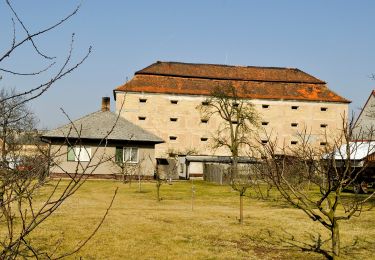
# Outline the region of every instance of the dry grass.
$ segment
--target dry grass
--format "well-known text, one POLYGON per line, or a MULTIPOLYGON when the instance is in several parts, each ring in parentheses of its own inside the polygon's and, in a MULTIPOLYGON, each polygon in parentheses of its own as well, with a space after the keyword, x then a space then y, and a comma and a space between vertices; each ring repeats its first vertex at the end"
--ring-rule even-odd
MULTIPOLYGON (((94 259, 302 259, 324 259, 320 254, 304 252, 297 248, 289 247, 283 242, 288 232, 295 235, 295 240, 310 242, 310 234, 321 233, 325 239, 329 234, 320 225, 309 220, 303 212, 276 201, 263 201, 249 198, 245 199, 245 221, 243 226, 238 224, 238 195, 226 186, 219 186, 199 181, 194 183, 196 188, 194 210, 191 210, 191 182, 175 182, 171 185, 165 184, 161 187, 162 201, 157 203, 155 183, 143 183, 143 193, 138 192, 137 184, 128 185, 112 181, 87 181, 75 196, 71 198, 33 234, 32 240, 50 252, 58 244, 57 252, 70 250, 94 229, 107 207, 114 190, 118 185, 119 191, 112 208, 102 227, 91 241, 73 258, 94 259)), ((371 259, 375 253, 375 211, 362 212, 361 217, 342 223, 342 246, 349 246, 356 237, 360 237, 360 244, 344 252, 343 259, 371 259)))

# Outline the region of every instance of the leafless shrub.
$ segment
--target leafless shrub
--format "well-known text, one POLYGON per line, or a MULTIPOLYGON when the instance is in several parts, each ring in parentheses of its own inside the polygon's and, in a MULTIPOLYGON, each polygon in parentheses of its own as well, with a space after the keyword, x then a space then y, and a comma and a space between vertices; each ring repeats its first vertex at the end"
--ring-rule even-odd
MULTIPOLYGON (((66 57, 60 63, 56 57, 45 54, 35 40, 45 37, 48 32, 57 29, 78 12, 79 5, 74 11, 58 22, 34 32, 30 31, 27 25, 23 22, 10 1, 6 0, 5 2, 13 16, 12 20, 13 28, 13 36, 8 48, 0 54, 0 81, 8 75, 23 77, 33 77, 37 78, 42 75, 49 76, 49 80, 30 87, 22 92, 8 91, 2 87, 0 93, 1 154, 0 169, 0 226, 3 233, 0 243, 0 259, 30 258, 48 258, 57 259, 68 256, 79 251, 94 235, 105 219, 116 195, 116 190, 107 210, 96 227, 77 245, 74 250, 57 255, 54 251, 50 252, 42 250, 40 246, 31 241, 30 235, 48 218, 71 196, 80 188, 90 174, 92 174, 104 159, 103 157, 97 164, 91 161, 85 165, 78 161, 75 173, 65 172, 69 177, 67 183, 60 180, 51 182, 47 177, 50 165, 59 166, 52 152, 44 146, 35 145, 35 150, 26 153, 20 138, 31 132, 35 127, 35 117, 28 107, 30 101, 39 97, 59 80, 67 76, 81 65, 87 58, 91 52, 91 47, 78 62, 72 64, 72 56, 74 40, 74 34, 72 34, 70 48, 66 57), (49 63, 46 67, 36 71, 22 72, 3 67, 6 61, 12 58, 16 51, 27 44, 31 46, 40 59, 49 63), (35 199, 36 191, 40 190, 48 182, 54 186, 43 202, 35 199), (57 72, 53 73, 51 68, 58 66, 57 72), (21 27, 21 32, 16 30, 17 26, 21 27)), ((72 132, 76 133, 78 137, 73 140, 76 145, 83 145, 80 137, 81 126, 72 125, 72 132)), ((97 144, 105 147, 107 135, 97 144)), ((64 143, 68 144, 72 141, 68 135, 64 143)))
POLYGON ((368 156, 375 152, 375 144, 371 142, 352 142, 352 124, 343 120, 341 133, 335 137, 326 135, 327 145, 321 150, 309 141, 310 135, 305 131, 299 135, 299 145, 293 147, 277 147, 277 139, 268 135, 269 142, 262 146, 263 163, 258 165, 259 172, 276 187, 281 196, 294 206, 306 213, 311 220, 318 222, 330 232, 331 250, 327 251, 319 247, 318 251, 327 257, 335 259, 340 256, 340 228, 339 223, 354 216, 359 216, 374 192, 364 197, 355 194, 343 195, 343 191, 349 188, 358 181, 369 165, 368 156), (364 159, 360 162, 355 159, 358 154, 362 154, 364 159))
POLYGON ((231 153, 231 166, 229 171, 232 188, 238 192, 240 197, 240 217, 239 222, 243 224, 243 198, 247 189, 254 184, 249 174, 244 174, 239 169, 238 162, 240 154, 251 154, 253 146, 252 142, 253 133, 258 124, 259 117, 252 104, 247 100, 240 98, 239 92, 242 88, 237 88, 231 84, 219 86, 213 90, 210 96, 198 107, 203 117, 208 119, 216 116, 221 122, 220 126, 212 138, 212 149, 225 148, 231 153))

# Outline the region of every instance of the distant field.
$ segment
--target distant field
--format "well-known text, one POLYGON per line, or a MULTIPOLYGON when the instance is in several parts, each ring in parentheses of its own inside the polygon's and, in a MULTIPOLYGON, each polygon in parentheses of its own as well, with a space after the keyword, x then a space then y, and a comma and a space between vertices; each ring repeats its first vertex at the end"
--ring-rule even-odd
MULTIPOLYGON (((238 195, 227 186, 220 186, 199 181, 194 182, 196 192, 193 212, 191 204, 191 181, 177 181, 171 185, 165 184, 161 186, 162 201, 157 203, 155 183, 147 182, 142 184, 142 193, 138 192, 137 182, 130 185, 112 181, 102 181, 90 180, 50 218, 32 235, 33 241, 50 251, 57 246, 57 252, 70 250, 95 228, 105 211, 116 187, 120 188, 112 208, 102 227, 93 238, 78 254, 70 258, 97 259, 303 259, 323 259, 319 254, 304 252, 297 248, 286 247, 286 243, 280 242, 291 233, 297 241, 310 242, 310 234, 315 235, 319 232, 326 238, 329 233, 318 224, 314 223, 306 217, 304 213, 281 202, 272 200, 264 201, 251 198, 245 198, 245 222, 242 226, 238 224, 238 195)), ((361 218, 354 218, 348 222, 341 222, 342 246, 349 246, 355 237, 360 237, 360 243, 349 249, 344 254, 342 259, 374 259, 375 251, 375 211, 362 212, 361 218)))

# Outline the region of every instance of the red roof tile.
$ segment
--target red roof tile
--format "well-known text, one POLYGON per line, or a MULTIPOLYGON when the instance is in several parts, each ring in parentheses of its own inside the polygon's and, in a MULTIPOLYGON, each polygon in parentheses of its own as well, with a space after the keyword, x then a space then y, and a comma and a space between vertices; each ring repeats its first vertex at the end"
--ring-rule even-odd
POLYGON ((326 83, 304 72, 294 68, 261 67, 249 66, 235 66, 211 64, 197 64, 173 62, 161 62, 159 61, 135 73, 135 75, 162 75, 166 76, 189 77, 195 78, 216 79, 241 80, 276 82, 292 82, 309 83, 324 84, 326 83))
POLYGON ((246 67, 219 65, 195 64, 164 62, 157 62, 144 69, 137 72, 132 80, 121 86, 115 89, 115 91, 124 91, 154 93, 182 94, 197 95, 209 95, 215 87, 231 84, 238 89, 238 95, 243 98, 258 99, 277 99, 300 100, 316 101, 339 102, 349 103, 350 101, 338 95, 327 88, 324 82, 312 76, 297 69, 254 67, 246 67))

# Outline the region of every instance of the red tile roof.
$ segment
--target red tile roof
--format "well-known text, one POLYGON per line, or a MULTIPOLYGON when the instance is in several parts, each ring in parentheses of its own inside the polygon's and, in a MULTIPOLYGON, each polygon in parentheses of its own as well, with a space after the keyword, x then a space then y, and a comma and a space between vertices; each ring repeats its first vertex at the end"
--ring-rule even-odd
POLYGON ((252 67, 185 63, 169 62, 157 62, 141 70, 136 72, 132 80, 115 89, 115 91, 124 91, 154 93, 182 94, 197 95, 210 95, 213 89, 219 86, 231 84, 238 89, 238 95, 243 98, 256 99, 278 99, 299 100, 316 101, 339 102, 350 103, 350 101, 338 95, 327 88, 326 83, 304 72, 297 69, 265 67, 252 67))

